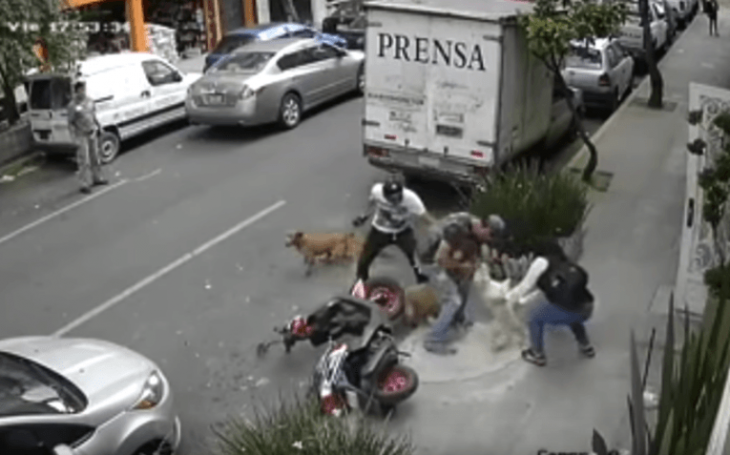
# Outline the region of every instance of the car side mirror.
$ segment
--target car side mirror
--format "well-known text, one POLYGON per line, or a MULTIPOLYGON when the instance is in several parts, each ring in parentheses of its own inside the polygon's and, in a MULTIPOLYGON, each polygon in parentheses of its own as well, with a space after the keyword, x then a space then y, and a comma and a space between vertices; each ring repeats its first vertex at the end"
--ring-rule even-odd
POLYGON ((173 81, 176 82, 181 82, 183 81, 183 77, 181 73, 180 72, 176 72, 174 73, 173 74, 173 81))
POLYGON ((53 455, 77 455, 76 451, 70 447, 66 445, 59 445, 53 448, 53 455))

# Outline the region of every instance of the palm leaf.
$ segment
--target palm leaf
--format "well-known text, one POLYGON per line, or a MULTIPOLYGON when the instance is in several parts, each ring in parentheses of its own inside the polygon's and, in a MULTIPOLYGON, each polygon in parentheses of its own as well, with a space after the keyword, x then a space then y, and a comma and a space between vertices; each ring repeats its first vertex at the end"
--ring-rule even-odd
POLYGON ((630 336, 631 350, 631 392, 634 415, 632 425, 635 445, 634 450, 632 455, 648 455, 645 434, 646 419, 643 396, 643 391, 636 341, 633 329, 630 336))

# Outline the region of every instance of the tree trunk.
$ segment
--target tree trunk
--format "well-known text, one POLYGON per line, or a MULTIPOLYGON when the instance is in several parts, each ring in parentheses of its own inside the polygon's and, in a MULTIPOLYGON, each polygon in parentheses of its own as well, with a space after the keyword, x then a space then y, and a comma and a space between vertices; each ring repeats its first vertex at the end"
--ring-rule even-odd
POLYGON ((15 124, 21 118, 18 110, 14 87, 10 86, 6 81, 7 80, 2 74, 2 70, 0 70, 0 83, 2 86, 3 96, 3 111, 10 125, 15 124))
POLYGON ((643 39, 646 62, 650 78, 651 90, 650 96, 648 102, 648 106, 652 108, 659 109, 663 108, 663 78, 658 68, 653 43, 650 26, 649 15, 649 0, 640 0, 640 7, 643 35, 643 39))
POLYGON ((573 102, 573 93, 567 85, 562 76, 561 71, 554 71, 557 81, 560 86, 560 89, 564 95, 568 106, 571 112, 573 125, 579 136, 589 151, 589 160, 582 174, 582 180, 587 183, 590 183, 593 175, 597 167, 598 161, 598 152, 584 128, 579 115, 573 102))

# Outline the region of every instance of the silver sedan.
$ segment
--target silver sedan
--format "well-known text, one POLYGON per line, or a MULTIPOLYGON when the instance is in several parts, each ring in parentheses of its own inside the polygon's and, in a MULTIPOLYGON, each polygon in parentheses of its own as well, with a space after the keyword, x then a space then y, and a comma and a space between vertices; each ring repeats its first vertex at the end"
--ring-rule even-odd
POLYGON ((313 39, 294 38, 251 44, 219 61, 200 79, 190 87, 186 100, 187 115, 191 123, 209 125, 235 125, 250 126, 278 122, 285 128, 290 129, 298 125, 304 112, 349 92, 362 92, 364 88, 364 54, 359 51, 350 51, 313 39))
POLYGON ((0 454, 46 455, 50 454, 65 455, 169 455, 178 447, 181 435, 180 424, 173 408, 173 399, 169 383, 158 367, 150 360, 126 348, 103 341, 87 339, 70 339, 50 337, 26 337, 0 340, 0 454))

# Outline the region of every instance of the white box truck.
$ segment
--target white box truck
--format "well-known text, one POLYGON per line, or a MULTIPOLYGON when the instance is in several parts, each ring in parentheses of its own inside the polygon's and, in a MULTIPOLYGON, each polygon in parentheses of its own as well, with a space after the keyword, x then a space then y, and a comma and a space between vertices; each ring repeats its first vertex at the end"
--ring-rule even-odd
POLYGON ((560 137, 571 128, 571 117, 563 98, 562 108, 554 102, 554 78, 544 65, 529 52, 524 31, 517 23, 517 11, 530 12, 530 3, 503 0, 381 0, 364 3, 367 20, 366 53, 366 87, 363 126, 364 154, 373 166, 410 175, 468 184, 523 151, 560 137))

